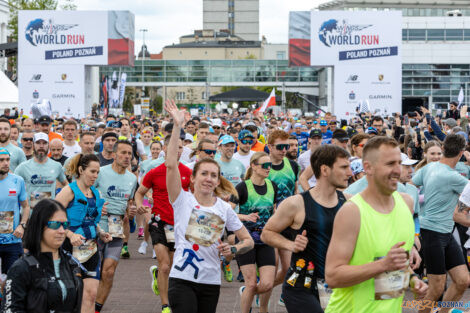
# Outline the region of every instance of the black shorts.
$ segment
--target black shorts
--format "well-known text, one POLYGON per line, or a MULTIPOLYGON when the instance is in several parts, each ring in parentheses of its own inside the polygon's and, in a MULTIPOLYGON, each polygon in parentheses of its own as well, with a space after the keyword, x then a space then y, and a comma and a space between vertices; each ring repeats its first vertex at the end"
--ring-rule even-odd
MULTIPOLYGON (((101 276, 101 258, 100 253, 98 250, 94 255, 89 258, 86 262, 80 264, 86 269, 87 272, 84 278, 92 278, 98 280, 100 280, 101 276)), ((70 238, 66 238, 63 244, 63 249, 73 255, 73 247, 69 239, 70 238)))
POLYGON ((460 265, 465 265, 465 261, 463 256, 461 247, 458 244, 451 233, 441 233, 421 228, 420 232, 422 240, 422 248, 425 266, 428 274, 441 275, 446 274, 446 271, 460 265))
POLYGON ((284 282, 282 286, 282 293, 286 308, 289 313, 323 313, 320 303, 317 289, 312 286, 312 288, 298 287, 293 287, 284 282))
POLYGON ((202 284, 170 277, 169 282, 168 297, 172 313, 216 313, 217 305, 220 293, 220 285, 202 284))
POLYGON ((152 218, 149 223, 149 228, 148 230, 152 240, 152 245, 154 246, 158 244, 161 244, 167 247, 170 251, 174 252, 175 250, 174 246, 174 242, 170 243, 167 242, 167 239, 165 233, 164 226, 168 224, 163 221, 156 221, 152 216, 152 218))
POLYGON ((244 254, 241 254, 236 256, 239 266, 255 264, 259 267, 268 266, 275 266, 275 253, 274 248, 265 244, 256 244, 253 249, 244 254))

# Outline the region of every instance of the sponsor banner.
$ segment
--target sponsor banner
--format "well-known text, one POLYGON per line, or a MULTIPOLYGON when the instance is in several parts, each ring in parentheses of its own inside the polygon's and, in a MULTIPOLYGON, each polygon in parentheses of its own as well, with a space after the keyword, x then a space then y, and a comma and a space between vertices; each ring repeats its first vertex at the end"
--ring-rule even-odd
POLYGON ((388 116, 396 112, 401 112, 401 105, 402 101, 401 92, 402 87, 401 80, 401 67, 383 65, 379 67, 370 65, 368 66, 339 66, 335 67, 334 82, 334 112, 339 118, 350 119, 356 115, 356 110, 362 101, 368 101, 372 115, 373 114, 388 116))
POLYGON ((402 20, 401 12, 397 11, 380 11, 376 12, 362 11, 311 11, 311 66, 333 66, 348 61, 347 63, 357 63, 361 65, 372 64, 382 64, 382 62, 401 64, 402 20))
POLYGON ((31 104, 46 98, 51 102, 53 115, 72 117, 85 117, 84 94, 84 84, 85 68, 80 65, 69 66, 51 65, 19 65, 19 69, 24 79, 20 79, 18 87, 19 93, 19 107, 24 110, 26 115, 31 115, 31 104))

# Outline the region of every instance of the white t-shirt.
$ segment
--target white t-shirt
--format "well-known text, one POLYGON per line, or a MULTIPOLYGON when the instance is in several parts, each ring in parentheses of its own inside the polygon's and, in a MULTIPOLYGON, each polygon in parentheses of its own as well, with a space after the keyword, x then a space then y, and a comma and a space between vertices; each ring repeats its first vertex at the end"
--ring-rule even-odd
POLYGON ((71 146, 66 145, 65 141, 63 144, 63 155, 69 158, 70 158, 74 156, 77 154, 81 153, 81 148, 79 145, 79 143, 75 141, 75 144, 71 146))
MULTIPOLYGON (((310 167, 310 158, 312 153, 310 149, 301 154, 298 158, 298 162, 301 168, 301 171, 304 171, 309 165, 310 167)), ((316 179, 315 175, 312 175, 312 176, 308 181, 310 187, 314 187, 316 184, 316 179)))
POLYGON ((170 277, 205 284, 221 285, 220 261, 217 246, 219 245, 218 240, 222 237, 225 226, 230 231, 236 231, 242 228, 242 224, 234 211, 228 203, 218 198, 215 204, 210 207, 205 207, 200 205, 192 193, 182 190, 172 205, 174 211, 175 221, 174 228, 175 234, 175 250, 172 268, 170 273, 170 277))
POLYGON ((245 169, 248 169, 250 166, 250 160, 253 154, 255 154, 255 152, 251 150, 250 151, 248 154, 249 155, 242 155, 237 152, 233 155, 233 159, 239 160, 244 165, 245 169))

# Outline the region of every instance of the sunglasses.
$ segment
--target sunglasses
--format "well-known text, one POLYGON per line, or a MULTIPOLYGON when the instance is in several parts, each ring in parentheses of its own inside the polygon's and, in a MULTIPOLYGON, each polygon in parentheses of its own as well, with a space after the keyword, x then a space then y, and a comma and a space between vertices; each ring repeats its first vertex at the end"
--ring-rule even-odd
POLYGON ((204 149, 200 151, 204 151, 203 152, 209 155, 215 155, 217 151, 216 150, 215 150, 204 149))
POLYGON ((216 129, 220 129, 222 127, 216 126, 211 127, 215 130, 216 129))
POLYGON ((47 223, 47 227, 54 230, 57 230, 62 226, 64 230, 68 229, 69 227, 69 223, 68 221, 64 222, 54 221, 48 221, 47 223))
POLYGON ((259 165, 260 165, 262 169, 270 169, 272 166, 272 162, 264 162, 266 163, 258 164, 259 165))
POLYGON ((31 141, 32 143, 33 139, 34 138, 22 138, 22 140, 27 141, 31 141))
POLYGON ((314 123, 312 122, 307 122, 308 125, 309 123, 309 125, 314 123))
POLYGON ((288 150, 290 149, 290 145, 288 144, 277 144, 276 146, 275 144, 276 149, 280 151, 285 150, 283 149, 288 150))
POLYGON ((241 143, 244 144, 253 144, 253 140, 241 140, 241 143))

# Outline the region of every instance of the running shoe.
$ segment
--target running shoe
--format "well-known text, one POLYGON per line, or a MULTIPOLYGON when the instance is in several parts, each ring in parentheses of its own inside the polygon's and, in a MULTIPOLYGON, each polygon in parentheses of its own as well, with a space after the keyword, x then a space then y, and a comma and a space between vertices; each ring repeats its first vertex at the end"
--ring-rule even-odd
POLYGON ((139 253, 145 255, 146 253, 146 251, 148 244, 146 241, 143 241, 140 246, 138 250, 139 253))
POLYGON ((154 249, 151 250, 153 250, 153 254, 152 259, 156 259, 156 254, 154 249))
POLYGON ((224 277, 227 282, 232 282, 233 280, 233 275, 231 270, 230 263, 228 264, 224 264, 224 262, 222 262, 222 265, 224 273, 224 277))
POLYGON ((129 253, 127 245, 126 245, 122 247, 121 252, 121 258, 126 259, 130 258, 130 253, 129 253))
POLYGON ((144 238, 144 228, 140 227, 139 228, 138 235, 137 239, 139 240, 143 240, 144 238))
POLYGON ((133 219, 129 219, 130 231, 130 233, 134 233, 137 227, 137 225, 135 219, 136 218, 131 218, 133 219))
POLYGON ((240 296, 241 296, 246 287, 245 286, 241 286, 239 289, 239 292, 240 296))
POLYGON ((171 313, 171 311, 170 307, 166 307, 162 309, 162 313, 171 313))
MULTIPOLYGON (((159 295, 160 293, 158 287, 157 274, 158 276, 158 266, 154 265, 149 268, 149 271, 152 278, 152 280, 151 287, 155 295, 159 295)), ((163 309, 162 312, 164 312, 163 309)), ((170 312, 172 311, 167 311, 170 312)))
POLYGON ((282 294, 278 302, 278 305, 285 307, 284 299, 282 298, 282 294))
POLYGON ((258 308, 260 307, 260 298, 258 294, 256 294, 255 297, 255 307, 258 308))
POLYGON ((237 277, 237 281, 240 282, 244 282, 244 278, 242 273, 240 270, 237 277))

